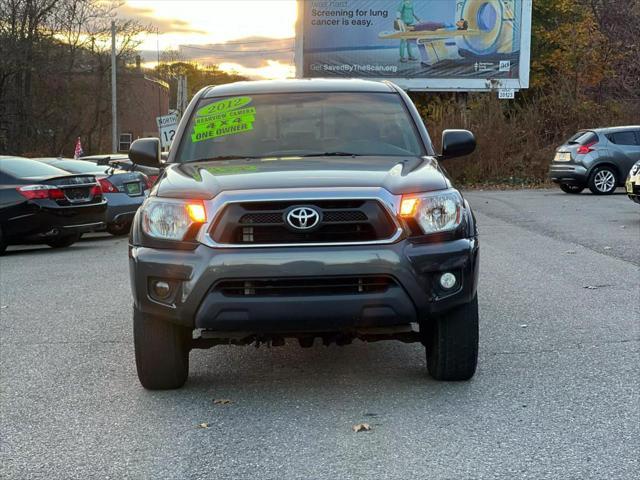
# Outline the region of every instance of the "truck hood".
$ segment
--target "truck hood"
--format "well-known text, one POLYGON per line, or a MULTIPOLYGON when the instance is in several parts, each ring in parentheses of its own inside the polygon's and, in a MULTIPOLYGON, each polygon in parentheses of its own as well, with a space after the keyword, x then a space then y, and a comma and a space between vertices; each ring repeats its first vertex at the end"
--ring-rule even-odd
POLYGON ((168 165, 161 180, 157 185, 155 194, 162 197, 201 199, 209 199, 225 191, 264 189, 308 188, 382 187, 394 194, 404 194, 440 190, 450 188, 451 184, 441 169, 436 159, 431 157, 386 157, 364 156, 362 157, 333 157, 256 159, 242 160, 198 162, 168 165))

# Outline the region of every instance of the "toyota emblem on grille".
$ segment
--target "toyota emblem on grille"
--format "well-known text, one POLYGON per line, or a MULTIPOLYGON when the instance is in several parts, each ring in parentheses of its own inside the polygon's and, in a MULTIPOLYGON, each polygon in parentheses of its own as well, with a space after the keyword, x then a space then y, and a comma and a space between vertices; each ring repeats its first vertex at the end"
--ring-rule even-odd
POLYGON ((297 230, 308 230, 317 226, 320 221, 320 213, 315 209, 311 207, 297 207, 290 210, 286 215, 286 221, 289 226, 297 230))

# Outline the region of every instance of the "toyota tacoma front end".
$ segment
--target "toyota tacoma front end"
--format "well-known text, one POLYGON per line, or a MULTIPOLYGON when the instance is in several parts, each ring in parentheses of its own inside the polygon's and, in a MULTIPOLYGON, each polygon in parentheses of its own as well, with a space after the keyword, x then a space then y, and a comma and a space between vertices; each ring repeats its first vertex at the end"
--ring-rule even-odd
MULTIPOLYGON (((159 180, 135 218, 130 239, 130 269, 134 300, 134 341, 139 378, 144 387, 152 389, 178 388, 187 380, 189 350, 224 344, 283 344, 287 338, 297 339, 302 346, 311 346, 315 340, 342 345, 357 339, 368 341, 392 339, 425 344, 429 374, 439 380, 465 380, 474 376, 478 350, 478 240, 475 219, 467 201, 452 185, 439 163, 446 158, 469 154, 476 144, 470 131, 445 130, 442 154, 436 156, 427 131, 409 97, 393 84, 367 81, 316 80, 312 81, 248 82, 205 88, 196 95, 185 114, 159 180)), ((140 139, 131 146, 130 159, 139 164, 159 166, 161 159, 158 139, 140 139)))

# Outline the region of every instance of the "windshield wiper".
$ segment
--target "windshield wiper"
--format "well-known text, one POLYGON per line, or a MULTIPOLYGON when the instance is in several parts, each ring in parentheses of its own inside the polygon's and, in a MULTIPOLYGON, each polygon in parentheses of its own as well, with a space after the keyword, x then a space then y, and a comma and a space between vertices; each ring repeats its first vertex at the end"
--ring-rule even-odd
POLYGON ((202 162, 211 161, 235 160, 246 160, 262 158, 258 156, 234 155, 226 155, 222 156, 219 156, 203 158, 188 161, 183 163, 186 163, 202 162))
POLYGON ((338 151, 336 152, 326 152, 320 153, 304 154, 299 156, 302 157, 321 157, 328 156, 326 157, 335 156, 352 156, 350 157, 363 156, 360 154, 348 152, 342 152, 338 151))

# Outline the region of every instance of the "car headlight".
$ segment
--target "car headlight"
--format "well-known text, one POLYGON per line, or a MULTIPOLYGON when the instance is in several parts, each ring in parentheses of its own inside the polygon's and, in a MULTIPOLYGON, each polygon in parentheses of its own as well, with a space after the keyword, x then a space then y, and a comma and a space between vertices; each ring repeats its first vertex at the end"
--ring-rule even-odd
POLYGON ((145 234, 156 239, 179 241, 184 240, 188 232, 195 233, 193 229, 198 228, 206 221, 206 212, 202 201, 170 199, 161 199, 157 197, 151 197, 146 202, 142 208, 142 229, 145 234))
POLYGON ((453 189, 442 192, 437 192, 425 194, 407 195, 403 196, 400 211, 401 216, 408 218, 413 218, 417 223, 424 234, 428 234, 452 231, 456 229, 460 224, 462 220, 463 199, 458 191, 453 189))
POLYGON ((640 162, 636 162, 632 167, 630 171, 630 176, 635 176, 639 171, 640 173, 640 162))

